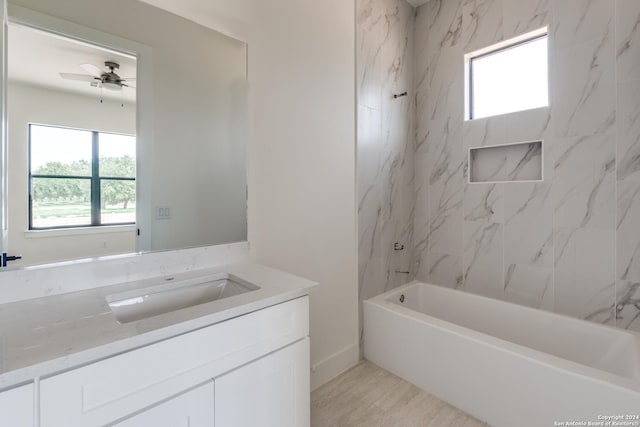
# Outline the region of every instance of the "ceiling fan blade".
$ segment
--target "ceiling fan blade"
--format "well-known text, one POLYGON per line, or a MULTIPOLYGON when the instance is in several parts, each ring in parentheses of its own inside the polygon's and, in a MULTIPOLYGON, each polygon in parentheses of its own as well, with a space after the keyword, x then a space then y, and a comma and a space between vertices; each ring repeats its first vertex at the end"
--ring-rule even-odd
POLYGON ((124 77, 120 79, 123 81, 127 81, 129 82, 136 81, 136 78, 124 78, 124 77))
POLYGON ((80 64, 80 67, 93 76, 96 77, 100 78, 102 76, 103 72, 101 69, 92 64, 87 63, 85 64, 80 64))
POLYGON ((136 88, 136 86, 128 84, 123 83, 122 86, 132 88, 136 88))
POLYGON ((81 74, 69 73, 59 73, 62 78, 70 80, 85 81, 91 82, 95 80, 96 80, 96 78, 90 75, 81 74))

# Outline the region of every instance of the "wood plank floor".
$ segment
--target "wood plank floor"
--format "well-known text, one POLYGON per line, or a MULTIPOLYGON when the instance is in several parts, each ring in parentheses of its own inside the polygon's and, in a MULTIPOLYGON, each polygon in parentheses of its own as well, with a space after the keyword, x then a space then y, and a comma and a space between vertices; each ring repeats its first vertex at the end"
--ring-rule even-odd
POLYGON ((363 361, 355 367, 314 391, 311 395, 311 427, 486 427, 487 425, 392 374, 367 361, 363 361))

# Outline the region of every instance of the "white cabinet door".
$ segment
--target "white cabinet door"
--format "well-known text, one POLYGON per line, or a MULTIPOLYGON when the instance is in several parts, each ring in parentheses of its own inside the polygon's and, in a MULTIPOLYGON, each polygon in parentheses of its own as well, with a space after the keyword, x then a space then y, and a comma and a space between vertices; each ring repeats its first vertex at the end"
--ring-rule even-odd
POLYGON ((206 384, 184 393, 165 402, 144 411, 115 425, 117 427, 214 427, 214 389, 213 380, 206 384))
POLYGON ((309 339, 305 338, 298 342, 215 379, 215 427, 310 427, 309 339))
POLYGON ((32 384, 13 389, 0 393, 0 426, 30 427, 34 426, 34 388, 32 384))

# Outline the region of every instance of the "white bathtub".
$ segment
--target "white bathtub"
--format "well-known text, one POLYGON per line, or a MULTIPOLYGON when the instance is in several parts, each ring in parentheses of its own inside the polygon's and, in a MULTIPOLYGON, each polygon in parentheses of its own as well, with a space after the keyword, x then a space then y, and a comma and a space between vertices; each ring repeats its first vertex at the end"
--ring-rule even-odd
POLYGON ((424 283, 414 282, 364 302, 364 356, 372 362, 495 427, 537 427, 567 425, 640 426, 640 388, 640 334, 625 331, 547 312, 424 283))

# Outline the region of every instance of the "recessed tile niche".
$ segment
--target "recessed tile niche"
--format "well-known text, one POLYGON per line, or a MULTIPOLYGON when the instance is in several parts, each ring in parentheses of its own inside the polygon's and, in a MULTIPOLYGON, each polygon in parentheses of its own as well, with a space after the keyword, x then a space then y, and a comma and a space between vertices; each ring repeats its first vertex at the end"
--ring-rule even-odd
POLYGON ((509 182, 528 181, 543 181, 542 168, 543 159, 542 152, 542 141, 532 141, 495 146, 474 147, 469 149, 469 183, 509 182))

